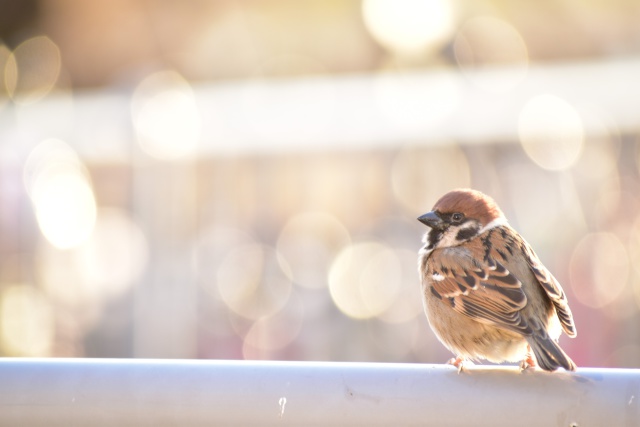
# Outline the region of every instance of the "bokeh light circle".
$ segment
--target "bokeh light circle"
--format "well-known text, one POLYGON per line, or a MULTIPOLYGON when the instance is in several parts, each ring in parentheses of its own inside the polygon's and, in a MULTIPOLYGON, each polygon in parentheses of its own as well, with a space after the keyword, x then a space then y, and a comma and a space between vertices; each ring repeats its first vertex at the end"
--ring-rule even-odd
POLYGON ((93 230, 96 218, 96 202, 90 184, 79 175, 71 173, 58 174, 47 181, 40 190, 34 202, 38 224, 43 234, 51 244, 61 249, 65 249, 78 246, 87 240, 93 230))
POLYGON ((455 14, 451 1, 447 0, 364 0, 362 4, 362 11, 365 25, 374 38, 383 46, 392 51, 407 54, 413 54, 428 50, 434 50, 443 45, 452 35, 455 24, 455 14))
POLYGON ((529 61, 527 47, 521 35, 511 24, 498 18, 487 16, 472 17, 464 23, 456 35, 453 47, 457 63, 474 84, 483 89, 494 92, 503 92, 514 88, 526 77, 529 61), (487 67, 492 67, 492 73, 482 73, 487 67))
POLYGON ((420 280, 416 270, 416 262, 417 252, 405 249, 396 249, 395 252, 400 262, 401 268, 401 273, 396 279, 398 286, 397 296, 390 305, 387 310, 378 317, 386 323, 396 324, 407 323, 422 315, 423 311, 423 306, 421 293, 420 280))
POLYGON ((97 288, 98 292, 106 298, 117 297, 129 289, 140 276, 146 266, 148 255, 147 241, 142 231, 125 210, 114 208, 101 208, 98 212, 96 224, 92 234, 85 244, 78 249, 77 263, 82 279, 88 282, 89 286, 97 288))
POLYGON ((289 345, 299 336, 303 323, 305 311, 301 298, 294 293, 292 293, 291 297, 285 307, 278 312, 272 315, 259 318, 251 325, 243 337, 243 355, 245 359, 257 359, 269 352, 279 350, 289 345))
POLYGON ((132 103, 133 122, 141 148, 149 155, 162 160, 173 160, 192 156, 196 153, 201 136, 202 120, 200 111, 195 100, 194 94, 188 82, 180 75, 171 71, 162 71, 149 76, 139 84, 133 96, 132 103))
MULTIPOLYGON (((629 244, 628 242, 630 259, 632 260, 631 264, 635 270, 638 275, 640 275, 640 215, 635 220, 630 230, 629 237, 629 244)), ((640 283, 639 285, 639 291, 640 289, 640 283)))
POLYGON ((291 217, 283 227, 278 238, 277 249, 285 258, 291 267, 294 283, 305 288, 316 289, 326 287, 326 272, 329 268, 329 264, 338 251, 350 243, 350 236, 345 226, 334 216, 321 212, 306 212, 291 217))
POLYGON ((11 55, 11 51, 9 50, 7 46, 0 42, 0 109, 2 109, 8 102, 10 98, 8 90, 6 84, 5 72, 7 63, 11 55))
POLYGON ((531 98, 525 105, 520 114, 518 124, 518 132, 521 143, 526 153, 536 164, 545 169, 552 170, 562 170, 570 168, 580 156, 584 141, 584 133, 582 121, 574 107, 562 98, 549 94, 543 94, 531 98))
POLYGON ((282 256, 274 249, 258 244, 249 244, 232 249, 220 264, 216 276, 218 290, 222 301, 235 313, 249 319, 257 319, 275 314, 284 307, 290 296, 292 285, 290 268, 282 256))
POLYGON ((65 142, 55 139, 50 139, 42 142, 32 150, 27 159, 23 168, 23 178, 26 189, 31 199, 39 226, 42 233, 51 244, 60 249, 67 249, 76 247, 85 242, 92 233, 96 218, 97 207, 92 185, 88 172, 74 151, 65 142))
POLYGON ((217 276, 220 265, 227 257, 229 253, 235 249, 249 245, 254 245, 258 244, 254 238, 244 230, 242 230, 220 224, 215 224, 204 228, 199 234, 194 242, 192 259, 194 271, 198 278, 198 282, 207 295, 217 301, 220 299, 220 293, 217 286, 217 276))
POLYGON ((44 295, 36 289, 27 285, 12 285, 5 288, 0 295, 0 343, 6 355, 36 357, 49 356, 53 346, 55 337, 54 324, 54 315, 52 307, 44 295))
POLYGON ((16 47, 6 62, 4 76, 7 90, 13 101, 19 104, 31 104, 39 100, 52 90, 58 79, 61 69, 62 60, 59 48, 51 39, 45 36, 38 36, 26 40, 16 47))
POLYGON ((331 297, 336 306, 345 314, 350 317, 361 319, 379 316, 393 304, 398 293, 398 279, 401 275, 401 265, 394 251, 378 242, 360 242, 349 246, 342 250, 336 257, 329 271, 329 289, 331 297))
POLYGON ((622 293, 627 285, 629 270, 629 256, 625 247, 620 240, 614 234, 602 232, 588 234, 575 246, 570 262, 570 276, 571 286, 576 297, 582 304, 594 308, 601 308, 615 301, 622 293))
POLYGON ((637 216, 629 233, 628 247, 630 263, 633 267, 633 278, 631 281, 636 302, 636 306, 640 308, 640 216, 637 216))

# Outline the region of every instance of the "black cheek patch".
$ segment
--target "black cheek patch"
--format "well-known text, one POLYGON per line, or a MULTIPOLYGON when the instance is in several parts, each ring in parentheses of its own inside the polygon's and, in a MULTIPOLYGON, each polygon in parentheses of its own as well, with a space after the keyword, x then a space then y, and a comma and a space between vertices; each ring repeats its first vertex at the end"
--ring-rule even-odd
POLYGON ((443 233, 442 231, 435 229, 431 229, 428 234, 429 249, 433 249, 440 240, 441 240, 443 233))
POLYGON ((473 227, 469 228, 464 228, 459 230, 456 236, 456 240, 458 241, 462 241, 467 240, 477 235, 479 231, 479 228, 473 227))

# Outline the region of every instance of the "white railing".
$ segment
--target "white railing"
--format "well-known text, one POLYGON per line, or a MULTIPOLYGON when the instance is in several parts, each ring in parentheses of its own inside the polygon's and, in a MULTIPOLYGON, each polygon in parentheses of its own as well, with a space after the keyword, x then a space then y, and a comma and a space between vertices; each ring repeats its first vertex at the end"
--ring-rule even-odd
POLYGON ((640 370, 579 368, 577 372, 521 372, 515 367, 475 366, 460 374, 452 366, 409 364, 303 362, 283 362, 91 359, 0 359, 0 426, 260 426, 271 425, 326 426, 350 425, 367 426, 634 426, 640 425, 640 370))

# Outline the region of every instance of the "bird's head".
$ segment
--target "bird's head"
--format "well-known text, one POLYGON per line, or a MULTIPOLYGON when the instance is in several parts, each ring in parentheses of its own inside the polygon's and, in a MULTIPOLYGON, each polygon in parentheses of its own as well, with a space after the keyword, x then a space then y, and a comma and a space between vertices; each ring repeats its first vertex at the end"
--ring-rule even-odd
POLYGON ((419 221, 431 228, 425 235, 425 249, 430 252, 434 249, 455 246, 471 239, 494 227, 507 224, 505 216, 492 198, 478 191, 469 189, 459 189, 448 192, 438 200, 431 211, 419 217, 419 221))

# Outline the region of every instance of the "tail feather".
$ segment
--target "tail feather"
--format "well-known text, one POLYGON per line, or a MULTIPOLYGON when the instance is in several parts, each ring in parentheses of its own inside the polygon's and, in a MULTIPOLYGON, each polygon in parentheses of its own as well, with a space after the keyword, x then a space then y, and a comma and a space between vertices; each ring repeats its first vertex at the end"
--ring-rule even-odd
POLYGON ((561 367, 568 371, 576 371, 576 365, 571 359, 560 347, 556 342, 548 337, 532 336, 528 341, 535 356, 538 365, 543 369, 547 371, 554 371, 561 367))

